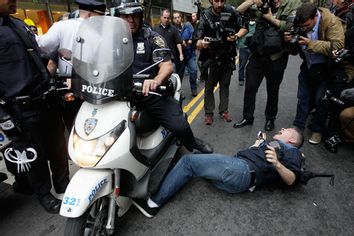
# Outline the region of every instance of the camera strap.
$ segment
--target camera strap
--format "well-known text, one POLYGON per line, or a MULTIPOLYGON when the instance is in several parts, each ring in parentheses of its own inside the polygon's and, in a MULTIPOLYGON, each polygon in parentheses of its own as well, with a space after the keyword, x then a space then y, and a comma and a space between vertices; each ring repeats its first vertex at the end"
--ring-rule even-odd
POLYGON ((201 15, 204 20, 208 23, 212 30, 216 30, 216 24, 205 14, 208 14, 208 12, 202 11, 201 15))

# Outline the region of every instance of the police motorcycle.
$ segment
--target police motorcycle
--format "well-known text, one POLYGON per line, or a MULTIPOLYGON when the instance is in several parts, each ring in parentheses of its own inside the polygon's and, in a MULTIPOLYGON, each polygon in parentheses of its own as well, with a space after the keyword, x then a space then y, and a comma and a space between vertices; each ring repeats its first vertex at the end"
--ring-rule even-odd
MULTIPOLYGON (((59 214, 68 218, 65 230, 65 235, 109 235, 113 234, 119 218, 127 212, 132 203, 132 198, 146 199, 149 195, 155 192, 169 170, 177 160, 179 147, 175 139, 169 131, 155 123, 144 111, 138 111, 130 105, 130 97, 141 96, 142 83, 133 82, 132 78, 145 78, 149 76, 143 73, 147 69, 157 65, 166 59, 169 49, 158 49, 153 52, 155 63, 137 74, 133 75, 131 67, 134 57, 133 42, 130 29, 127 23, 120 18, 107 16, 91 17, 83 22, 78 31, 76 41, 73 47, 71 62, 73 66, 73 88, 81 91, 81 96, 84 101, 78 113, 69 137, 68 146, 69 154, 73 162, 81 168, 73 176, 65 192, 59 214)), ((170 79, 172 85, 174 98, 179 102, 180 98, 181 83, 177 75, 173 74, 170 79)), ((158 91, 150 93, 160 96, 158 91)))

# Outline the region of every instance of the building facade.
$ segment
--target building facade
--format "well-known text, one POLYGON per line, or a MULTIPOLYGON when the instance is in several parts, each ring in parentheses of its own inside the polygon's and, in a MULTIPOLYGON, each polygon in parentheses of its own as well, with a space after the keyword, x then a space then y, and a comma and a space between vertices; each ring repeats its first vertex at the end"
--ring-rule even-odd
MULTIPOLYGON (((59 17, 65 13, 70 12, 77 9, 77 7, 73 0, 17 0, 17 12, 14 16, 20 19, 25 20, 27 24, 34 25, 38 27, 39 34, 46 33, 49 28, 54 22, 58 21, 59 17)), ((146 7, 146 11, 145 16, 147 21, 151 22, 151 24, 158 24, 160 20, 160 15, 163 9, 169 9, 172 11, 174 10, 189 14, 197 10, 195 3, 201 0, 174 0, 170 1, 162 0, 143 0, 146 7)))

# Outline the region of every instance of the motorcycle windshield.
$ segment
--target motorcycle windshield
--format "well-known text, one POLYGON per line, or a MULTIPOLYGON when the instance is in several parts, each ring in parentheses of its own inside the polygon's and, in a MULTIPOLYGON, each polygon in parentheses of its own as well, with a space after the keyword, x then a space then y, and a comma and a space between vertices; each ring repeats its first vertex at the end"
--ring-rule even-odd
POLYGON ((131 75, 124 78, 119 77, 130 68, 134 59, 133 42, 129 25, 123 20, 117 17, 103 16, 95 16, 87 19, 82 22, 77 33, 72 52, 73 67, 76 74, 88 84, 100 84, 101 87, 109 81, 117 78, 118 79, 131 80, 131 75))

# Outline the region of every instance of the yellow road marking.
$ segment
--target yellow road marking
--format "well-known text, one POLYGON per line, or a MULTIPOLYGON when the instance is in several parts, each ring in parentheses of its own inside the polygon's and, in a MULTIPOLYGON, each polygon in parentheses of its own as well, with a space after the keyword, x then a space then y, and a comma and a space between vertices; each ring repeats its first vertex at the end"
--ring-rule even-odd
POLYGON ((191 100, 185 107, 184 105, 183 112, 186 113, 194 106, 194 104, 204 95, 205 89, 205 88, 203 88, 198 94, 198 95, 191 100))
MULTIPOLYGON (((204 99, 202 99, 194 110, 193 109, 190 115, 188 115, 188 122, 191 124, 193 121, 203 108, 204 106, 204 99)), ((195 105, 204 94, 205 90, 205 88, 203 88, 195 98, 190 101, 187 105, 183 107, 183 112, 186 113, 195 105)), ((217 85, 214 89, 214 94, 219 87, 219 84, 217 84, 217 85)))
POLYGON ((188 122, 190 125, 193 121, 203 108, 204 104, 204 99, 202 99, 200 103, 198 105, 192 112, 188 117, 188 122))

